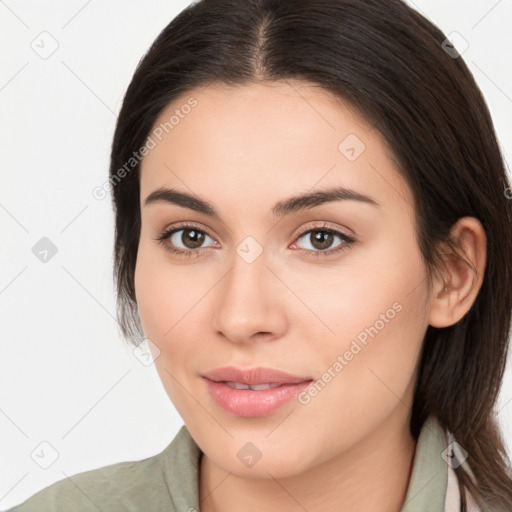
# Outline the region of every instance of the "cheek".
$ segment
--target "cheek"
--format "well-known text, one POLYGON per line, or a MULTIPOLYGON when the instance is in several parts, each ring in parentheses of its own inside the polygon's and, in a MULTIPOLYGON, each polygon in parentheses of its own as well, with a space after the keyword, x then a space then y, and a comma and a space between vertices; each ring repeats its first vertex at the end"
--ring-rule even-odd
MULTIPOLYGON (((413 379, 428 321, 428 311, 425 305, 427 286, 423 261, 412 237, 401 242, 396 238, 378 241, 357 254, 357 263, 350 263, 333 270, 329 278, 315 283, 323 286, 324 293, 310 303, 329 330, 321 335, 323 352, 321 359, 324 371, 318 389, 323 398, 310 400, 313 407, 319 407, 317 412, 321 415, 321 407, 326 405, 335 409, 342 408, 347 414, 361 415, 369 420, 383 414, 405 397, 413 379)), ((316 338, 311 331, 309 337, 316 338)))
POLYGON ((187 285, 187 272, 173 270, 161 249, 156 249, 140 243, 134 278, 139 315, 146 337, 152 341, 152 350, 156 368, 163 384, 170 399, 180 414, 185 414, 190 407, 180 385, 184 385, 190 370, 187 366, 194 361, 194 347, 190 339, 189 327, 187 323, 187 313, 198 298, 193 286, 187 285))
POLYGON ((296 275, 302 275, 301 279, 293 280, 294 290, 299 297, 304 297, 310 310, 316 317, 312 323, 308 338, 319 338, 319 331, 326 346, 332 347, 331 352, 348 349, 352 340, 358 338, 363 344, 366 339, 387 338, 386 346, 396 346, 403 344, 402 338, 410 339, 426 326, 427 311, 425 306, 426 294, 426 271, 411 226, 402 226, 402 230, 389 230, 381 234, 377 233, 344 257, 338 265, 316 269, 308 274, 301 269, 294 269, 296 275))
POLYGON ((138 252, 134 278, 136 296, 140 318, 147 337, 159 344, 166 339, 170 339, 175 330, 180 327, 180 320, 197 302, 201 292, 193 285, 194 275, 183 267, 176 270, 167 262, 165 251, 160 248, 154 248, 145 243, 140 243, 138 252))
POLYGON ((150 339, 159 351, 154 361, 172 402, 181 400, 177 391, 175 378, 181 383, 185 382, 189 374, 194 373, 194 363, 202 350, 201 341, 204 337, 197 330, 204 324, 195 320, 200 313, 201 301, 212 285, 205 279, 201 279, 193 265, 178 265, 170 263, 164 249, 153 247, 149 244, 141 243, 139 247, 134 279, 139 314, 146 337, 150 339))
POLYGON ((172 296, 167 292, 166 294, 165 278, 162 274, 161 264, 157 261, 152 261, 148 252, 143 248, 139 247, 134 279, 137 303, 139 314, 146 336, 154 341, 159 345, 157 341, 170 326, 168 325, 170 320, 169 311, 173 311, 168 307, 172 305, 172 296))

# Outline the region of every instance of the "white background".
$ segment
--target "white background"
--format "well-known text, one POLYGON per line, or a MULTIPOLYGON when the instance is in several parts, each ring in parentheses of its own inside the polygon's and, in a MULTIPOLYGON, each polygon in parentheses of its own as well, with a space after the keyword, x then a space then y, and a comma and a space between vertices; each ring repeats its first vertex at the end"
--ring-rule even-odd
MULTIPOLYGON (((156 454, 168 445, 183 423, 163 389, 154 366, 145 366, 133 355, 133 347, 124 342, 117 332, 112 272, 113 217, 109 196, 102 200, 94 199, 92 190, 107 180, 111 139, 122 98, 137 63, 157 35, 189 1, 74 0, 47 2, 0 0, 0 125, 1 129, 0 246, 0 509, 9 508, 55 481, 86 470, 125 460, 136 460, 156 454), (46 264, 38 261, 31 249, 42 237, 48 237, 59 250, 46 264), (45 60, 32 49, 43 39, 46 50, 58 43, 58 49, 45 60), (59 458, 45 470, 30 457, 35 449, 41 463, 50 462, 55 448, 59 458)), ((448 34, 457 30, 470 44, 463 56, 486 97, 505 156, 512 153, 512 30, 512 0, 477 0, 469 1, 417 0, 412 4, 448 34)), ((500 398, 500 419, 510 450, 512 446, 512 372, 509 366, 500 398)))

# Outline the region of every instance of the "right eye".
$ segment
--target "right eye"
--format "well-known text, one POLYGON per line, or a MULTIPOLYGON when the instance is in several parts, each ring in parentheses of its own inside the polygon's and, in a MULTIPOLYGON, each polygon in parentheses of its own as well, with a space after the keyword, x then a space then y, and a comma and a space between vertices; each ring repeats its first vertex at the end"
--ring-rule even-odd
POLYGON ((185 224, 166 230, 155 239, 162 244, 166 250, 174 254, 186 257, 194 256, 206 247, 201 247, 206 239, 210 239, 216 244, 217 242, 204 231, 191 224, 185 224), (181 243, 183 247, 179 247, 181 243))

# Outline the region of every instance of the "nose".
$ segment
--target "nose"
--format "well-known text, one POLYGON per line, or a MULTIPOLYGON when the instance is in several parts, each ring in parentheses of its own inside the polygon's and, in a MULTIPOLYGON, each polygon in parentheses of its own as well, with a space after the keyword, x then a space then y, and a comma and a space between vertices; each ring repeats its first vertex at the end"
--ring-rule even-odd
POLYGON ((212 327, 217 334, 222 336, 234 343, 247 343, 259 339, 268 341, 282 337, 287 327, 287 321, 285 310, 286 289, 284 285, 268 267, 268 261, 264 252, 254 261, 249 263, 237 254, 234 254, 232 267, 215 288, 215 294, 212 298, 214 311, 212 317, 212 327))

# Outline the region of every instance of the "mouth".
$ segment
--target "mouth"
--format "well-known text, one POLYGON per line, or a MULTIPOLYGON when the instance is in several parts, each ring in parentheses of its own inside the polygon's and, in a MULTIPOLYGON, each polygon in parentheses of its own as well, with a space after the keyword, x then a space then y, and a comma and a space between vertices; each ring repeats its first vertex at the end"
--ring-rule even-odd
POLYGON ((234 416, 249 417, 267 416, 285 404, 289 402, 309 386, 313 379, 309 377, 305 377, 294 375, 278 370, 266 368, 257 368, 246 370, 233 367, 225 367, 206 373, 202 375, 212 399, 222 410, 234 416))
POLYGON ((260 390, 271 389, 285 385, 287 383, 276 383, 248 384, 240 382, 222 381, 220 382, 228 386, 233 389, 243 390, 248 389, 258 391, 260 390))
POLYGON ((201 375, 212 381, 225 383, 234 389, 256 389, 260 386, 267 386, 258 388, 260 389, 268 389, 268 387, 277 387, 282 385, 295 384, 313 380, 311 376, 302 376, 296 375, 276 369, 263 367, 257 367, 249 369, 244 369, 231 366, 219 368, 207 372, 201 375))

